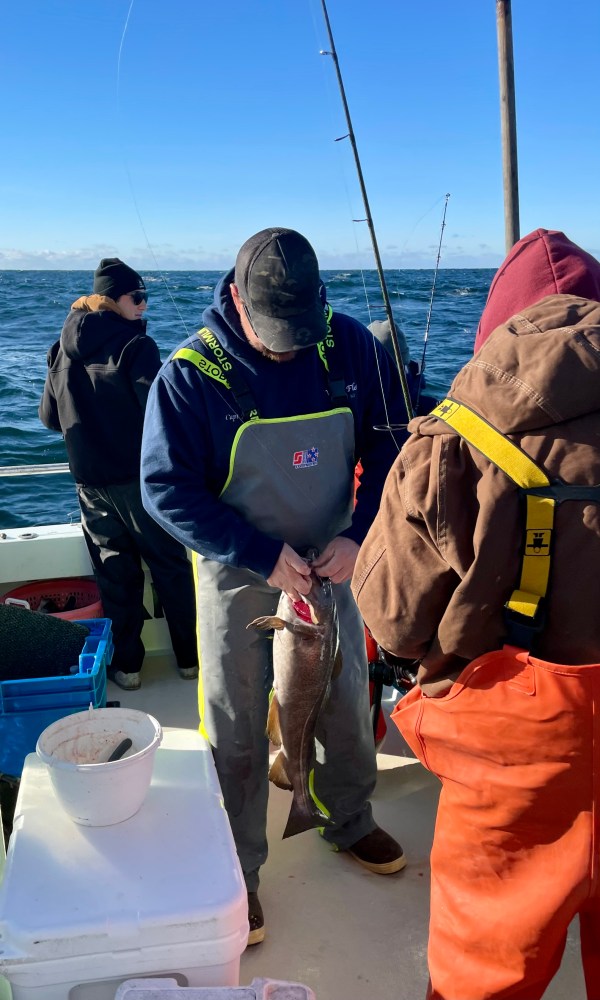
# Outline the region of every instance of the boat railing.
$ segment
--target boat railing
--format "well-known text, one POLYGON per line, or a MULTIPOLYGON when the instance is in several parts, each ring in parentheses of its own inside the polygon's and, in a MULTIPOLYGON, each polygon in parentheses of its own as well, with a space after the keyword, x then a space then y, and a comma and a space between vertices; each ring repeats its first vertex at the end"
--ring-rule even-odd
MULTIPOLYGON (((26 478, 33 476, 55 474, 64 474, 71 475, 68 463, 49 463, 47 464, 16 465, 0 466, 0 479, 21 477, 26 478)), ((28 529, 24 532, 17 529, 17 535, 13 536, 7 528, 0 528, 0 540, 5 541, 10 537, 22 539, 38 538, 38 528, 33 532, 28 529)), ((70 525, 77 523, 81 517, 79 507, 77 511, 69 511, 65 518, 64 523, 70 525)))
POLYGON ((24 465, 18 465, 0 466, 0 478, 22 476, 42 475, 64 473, 70 473, 69 465, 66 463, 50 463, 48 464, 24 465))

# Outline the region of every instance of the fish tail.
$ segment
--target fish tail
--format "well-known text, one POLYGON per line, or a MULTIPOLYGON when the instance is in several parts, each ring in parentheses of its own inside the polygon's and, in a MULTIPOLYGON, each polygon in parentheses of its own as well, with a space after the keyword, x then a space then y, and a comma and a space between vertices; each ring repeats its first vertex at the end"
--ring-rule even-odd
POLYGON ((308 803, 299 796, 294 794, 288 820, 283 834, 282 839, 286 839, 300 833, 323 825, 324 818, 312 803, 308 803))

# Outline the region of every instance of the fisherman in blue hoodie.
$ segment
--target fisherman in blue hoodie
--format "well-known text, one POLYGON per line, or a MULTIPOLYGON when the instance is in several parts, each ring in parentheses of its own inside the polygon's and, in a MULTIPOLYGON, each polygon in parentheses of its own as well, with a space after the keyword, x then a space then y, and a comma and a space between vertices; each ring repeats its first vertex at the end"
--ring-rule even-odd
POLYGON ((265 731, 272 677, 271 642, 245 627, 257 617, 274 615, 282 590, 298 601, 310 590, 310 569, 304 557, 310 547, 320 551, 313 569, 333 582, 338 611, 343 668, 318 722, 313 794, 330 818, 322 836, 370 870, 386 875, 406 865, 401 846, 374 822, 369 799, 376 782, 376 760, 370 718, 364 627, 348 585, 360 545, 377 511, 384 481, 402 442, 396 428, 406 421, 399 378, 386 352, 365 326, 321 303, 318 261, 310 243, 297 231, 271 227, 250 238, 239 251, 235 266, 216 286, 214 304, 203 312, 204 327, 165 362, 151 388, 146 412, 142 449, 142 495, 147 510, 171 534, 194 552, 201 670, 199 701, 201 728, 210 741, 247 888, 249 903, 250 945, 264 940, 264 918, 258 897, 259 871, 267 856, 268 742, 265 731), (354 509, 354 468, 359 459, 364 470, 354 509))

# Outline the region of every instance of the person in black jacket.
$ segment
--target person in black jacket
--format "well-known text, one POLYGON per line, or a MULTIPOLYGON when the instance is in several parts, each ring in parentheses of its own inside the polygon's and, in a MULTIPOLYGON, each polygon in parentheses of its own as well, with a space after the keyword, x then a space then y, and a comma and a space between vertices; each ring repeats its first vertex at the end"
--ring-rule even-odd
POLYGON ((146 289, 141 275, 117 258, 103 259, 94 274, 93 294, 76 299, 64 324, 60 339, 48 350, 48 371, 38 413, 45 427, 63 433, 71 472, 76 482, 82 517, 82 528, 99 587, 104 612, 112 621, 115 650, 109 677, 124 690, 137 690, 141 685, 140 672, 145 651, 141 637, 144 618, 142 557, 148 566, 168 624, 180 675, 191 680, 199 676, 195 630, 195 601, 192 571, 184 546, 170 536, 145 512, 140 495, 140 455, 144 413, 149 389, 161 365, 158 346, 145 332, 146 289))

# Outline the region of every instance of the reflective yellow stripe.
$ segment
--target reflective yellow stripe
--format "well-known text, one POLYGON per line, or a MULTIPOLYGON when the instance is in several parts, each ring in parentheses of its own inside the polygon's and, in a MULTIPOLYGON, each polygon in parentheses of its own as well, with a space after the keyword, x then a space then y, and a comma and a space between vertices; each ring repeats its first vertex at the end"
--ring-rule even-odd
POLYGON ((232 363, 216 337, 208 328, 205 327, 198 331, 198 336, 214 354, 215 358, 215 363, 219 365, 224 372, 232 370, 232 363))
POLYGON ((329 365, 326 356, 324 342, 322 341, 317 343, 317 349, 320 359, 324 366, 327 372, 329 370, 329 365))
POLYGON ((329 372, 329 366, 326 355, 326 348, 332 349, 335 346, 333 337, 331 333, 331 320, 334 312, 329 304, 327 304, 324 310, 327 327, 327 331, 325 339, 317 343, 317 349, 319 357, 327 372, 329 372))
MULTIPOLYGON (((313 800, 325 818, 330 818, 331 814, 327 808, 320 800, 316 794, 314 786, 314 769, 311 769, 309 773, 309 792, 313 800)), ((324 828, 317 828, 321 830, 324 828)))
MULTIPOLYGON (((534 461, 487 421, 462 404, 447 398, 432 411, 431 415, 438 417, 450 426, 463 438, 506 474, 511 480, 523 489, 550 486, 550 480, 534 461)), ((522 559, 519 589, 514 590, 506 604, 507 608, 533 620, 541 599, 546 595, 550 574, 552 538, 556 501, 548 497, 528 496, 526 502, 525 544, 522 559)))
POLYGON ((173 356, 172 360, 179 359, 187 360, 194 364, 200 371, 222 384, 225 388, 230 389, 231 387, 224 375, 222 370, 217 363, 207 358, 199 352, 186 348, 180 348, 173 356))
MULTIPOLYGON (((203 680, 201 650, 199 627, 198 616, 197 617, 197 623, 196 632, 199 670, 198 689, 199 732, 206 740, 210 742, 210 738, 206 728, 204 720, 205 716, 205 702, 203 680)), ((197 563, 198 557, 197 553, 192 551, 192 563, 196 600, 198 604, 198 576, 197 563)))
POLYGON ((260 425, 275 424, 279 424, 304 420, 315 419, 340 413, 351 413, 350 407, 340 407, 331 410, 308 414, 300 415, 284 418, 253 418, 240 426, 237 431, 231 449, 229 469, 228 475, 225 483, 221 491, 220 496, 225 492, 231 480, 233 475, 236 453, 241 436, 248 427, 254 427, 260 425))
POLYGON ((431 415, 440 418, 455 430, 462 437, 502 470, 518 485, 524 488, 546 486, 551 482, 544 472, 523 452, 505 436, 476 413, 459 403, 447 398, 432 411, 431 415))

